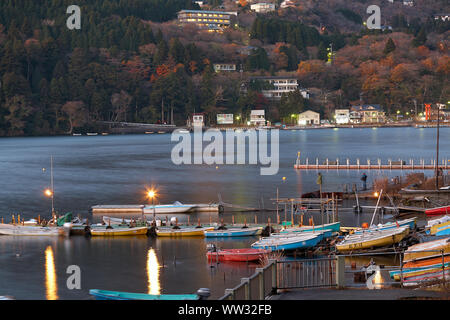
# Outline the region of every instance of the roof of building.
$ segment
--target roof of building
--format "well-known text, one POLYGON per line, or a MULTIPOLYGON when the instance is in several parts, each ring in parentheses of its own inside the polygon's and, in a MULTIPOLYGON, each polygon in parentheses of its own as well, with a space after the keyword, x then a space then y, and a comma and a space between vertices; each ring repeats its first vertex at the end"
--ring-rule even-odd
POLYGON ((308 111, 305 111, 299 114, 300 115, 309 114, 313 113, 314 114, 321 115, 319 113, 311 110, 306 110, 308 111))
POLYGON ((352 106, 351 109, 353 111, 381 111, 383 110, 381 106, 382 105, 376 104, 366 104, 364 105, 352 106))
POLYGON ((177 13, 200 13, 217 14, 226 14, 237 15, 237 12, 221 11, 216 11, 198 10, 181 10, 177 13))
POLYGON ((292 79, 299 80, 296 77, 292 76, 253 76, 249 77, 249 80, 258 79, 264 80, 277 79, 279 80, 284 79, 292 79))

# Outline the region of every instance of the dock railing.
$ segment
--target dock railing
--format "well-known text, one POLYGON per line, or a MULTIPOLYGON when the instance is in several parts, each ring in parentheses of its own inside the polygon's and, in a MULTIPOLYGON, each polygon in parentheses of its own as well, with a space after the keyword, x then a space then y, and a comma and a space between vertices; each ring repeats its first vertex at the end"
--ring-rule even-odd
MULTIPOLYGON (((241 279, 241 283, 232 289, 225 289, 225 295, 218 300, 263 300, 271 294, 276 294, 278 289, 317 288, 341 288, 358 285, 346 283, 346 274, 351 274, 365 272, 361 269, 357 270, 350 270, 345 264, 345 257, 358 257, 362 256, 373 257, 380 255, 399 255, 400 259, 399 266, 382 266, 381 270, 388 271, 399 271, 399 281, 386 281, 379 284, 381 286, 401 285, 401 286, 413 284, 414 280, 409 279, 405 279, 405 274, 403 258, 405 251, 395 251, 393 252, 361 253, 337 255, 325 258, 309 259, 281 260, 283 261, 269 260, 268 264, 262 268, 256 268, 256 272, 250 277, 241 279)), ((408 253, 436 253, 435 258, 443 258, 434 266, 432 278, 418 281, 418 285, 425 284, 431 281, 436 281, 442 283, 446 288, 446 282, 450 277, 450 261, 446 261, 445 256, 449 254, 443 250, 423 250, 419 251, 408 251, 408 253)), ((410 272, 415 270, 422 271, 424 267, 408 267, 406 272, 410 272)))
POLYGON ((221 300, 263 300, 272 293, 273 290, 276 290, 277 276, 277 260, 269 260, 269 263, 265 266, 261 268, 256 268, 256 272, 250 277, 241 279, 241 283, 234 288, 225 290, 225 295, 218 299, 221 300))

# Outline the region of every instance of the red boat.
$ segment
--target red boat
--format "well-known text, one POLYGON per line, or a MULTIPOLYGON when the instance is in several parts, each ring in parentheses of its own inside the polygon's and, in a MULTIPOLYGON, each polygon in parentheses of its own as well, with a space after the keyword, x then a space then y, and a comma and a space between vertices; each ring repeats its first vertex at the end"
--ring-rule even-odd
POLYGON ((270 250, 260 249, 222 249, 215 251, 208 251, 207 254, 208 260, 215 261, 219 260, 220 261, 237 261, 246 262, 257 261, 261 259, 264 255, 271 251, 270 250))
POLYGON ((438 216, 443 215, 450 214, 450 206, 444 206, 442 207, 438 207, 430 209, 425 210, 426 215, 431 216, 438 216))

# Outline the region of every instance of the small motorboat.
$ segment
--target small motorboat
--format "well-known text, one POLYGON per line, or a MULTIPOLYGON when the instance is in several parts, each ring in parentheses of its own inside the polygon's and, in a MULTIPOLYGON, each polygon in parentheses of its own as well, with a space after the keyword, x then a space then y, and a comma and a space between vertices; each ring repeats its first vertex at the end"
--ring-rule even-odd
POLYGON ((449 206, 445 206, 433 208, 425 210, 425 214, 428 216, 434 216, 445 215, 450 214, 450 204, 449 206))
POLYGON ((182 237, 191 236, 204 237, 205 235, 205 231, 214 230, 214 227, 195 227, 181 228, 177 227, 179 228, 158 228, 156 231, 157 236, 160 237, 182 237))
POLYGON ((205 231, 205 237, 236 237, 249 236, 253 236, 260 235, 262 232, 263 228, 261 227, 254 227, 252 228, 232 228, 220 230, 217 230, 205 231))
POLYGON ((409 227, 397 227, 399 228, 383 230, 366 232, 361 234, 353 234, 346 236, 342 242, 336 244, 336 249, 341 252, 346 251, 350 251, 361 250, 379 247, 383 247, 395 244, 399 242, 409 234, 409 227))
POLYGON ((281 230, 280 233, 303 232, 308 232, 324 230, 330 230, 333 232, 339 232, 340 228, 340 222, 334 222, 336 223, 332 223, 314 226, 304 226, 288 228, 281 230))
POLYGON ((405 263, 412 261, 432 258, 437 257, 442 257, 442 255, 450 255, 450 237, 446 237, 446 238, 430 241, 425 242, 417 244, 411 246, 405 251, 403 260, 405 263))
POLYGON ((358 228, 354 230, 354 234, 361 234, 367 232, 375 231, 379 231, 397 228, 398 227, 409 227, 410 231, 411 230, 415 229, 417 217, 413 217, 413 218, 406 219, 393 222, 388 222, 383 224, 373 225, 368 228, 358 228))
POLYGON ((210 290, 206 288, 200 288, 196 294, 163 294, 157 295, 138 293, 123 292, 94 289, 89 290, 90 295, 94 296, 96 300, 203 300, 207 299, 210 295, 210 290))
POLYGON ((0 235, 24 236, 62 236, 66 235, 65 227, 53 227, 31 226, 22 225, 8 224, 0 224, 0 235))
POLYGON ((323 238, 323 234, 318 232, 316 233, 300 233, 299 235, 283 237, 282 236, 276 237, 271 236, 260 240, 252 244, 251 247, 254 248, 267 249, 273 251, 304 249, 311 248, 317 245, 323 238))
POLYGON ((426 232, 427 234, 439 236, 450 235, 450 215, 447 215, 437 219, 429 220, 427 225, 426 228, 426 232))
POLYGON ((213 250, 208 250, 207 253, 208 261, 224 261, 245 262, 249 262, 258 261, 263 258, 265 254, 272 252, 270 250, 246 248, 247 249, 216 249, 214 245, 213 250))
POLYGON ((109 226, 105 228, 91 228, 90 233, 93 236, 125 236, 146 235, 148 230, 149 229, 145 226, 146 227, 130 227, 128 228, 124 227, 114 228, 109 226))

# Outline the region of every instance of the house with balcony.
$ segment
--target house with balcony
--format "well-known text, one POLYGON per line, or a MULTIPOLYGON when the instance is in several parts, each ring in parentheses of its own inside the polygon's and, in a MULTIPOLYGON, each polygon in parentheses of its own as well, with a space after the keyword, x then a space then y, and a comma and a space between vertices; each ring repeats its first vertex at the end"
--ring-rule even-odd
POLYGON ((371 105, 367 104, 365 105, 351 106, 350 117, 350 122, 355 123, 384 123, 386 119, 385 113, 380 105, 376 104, 371 105))

